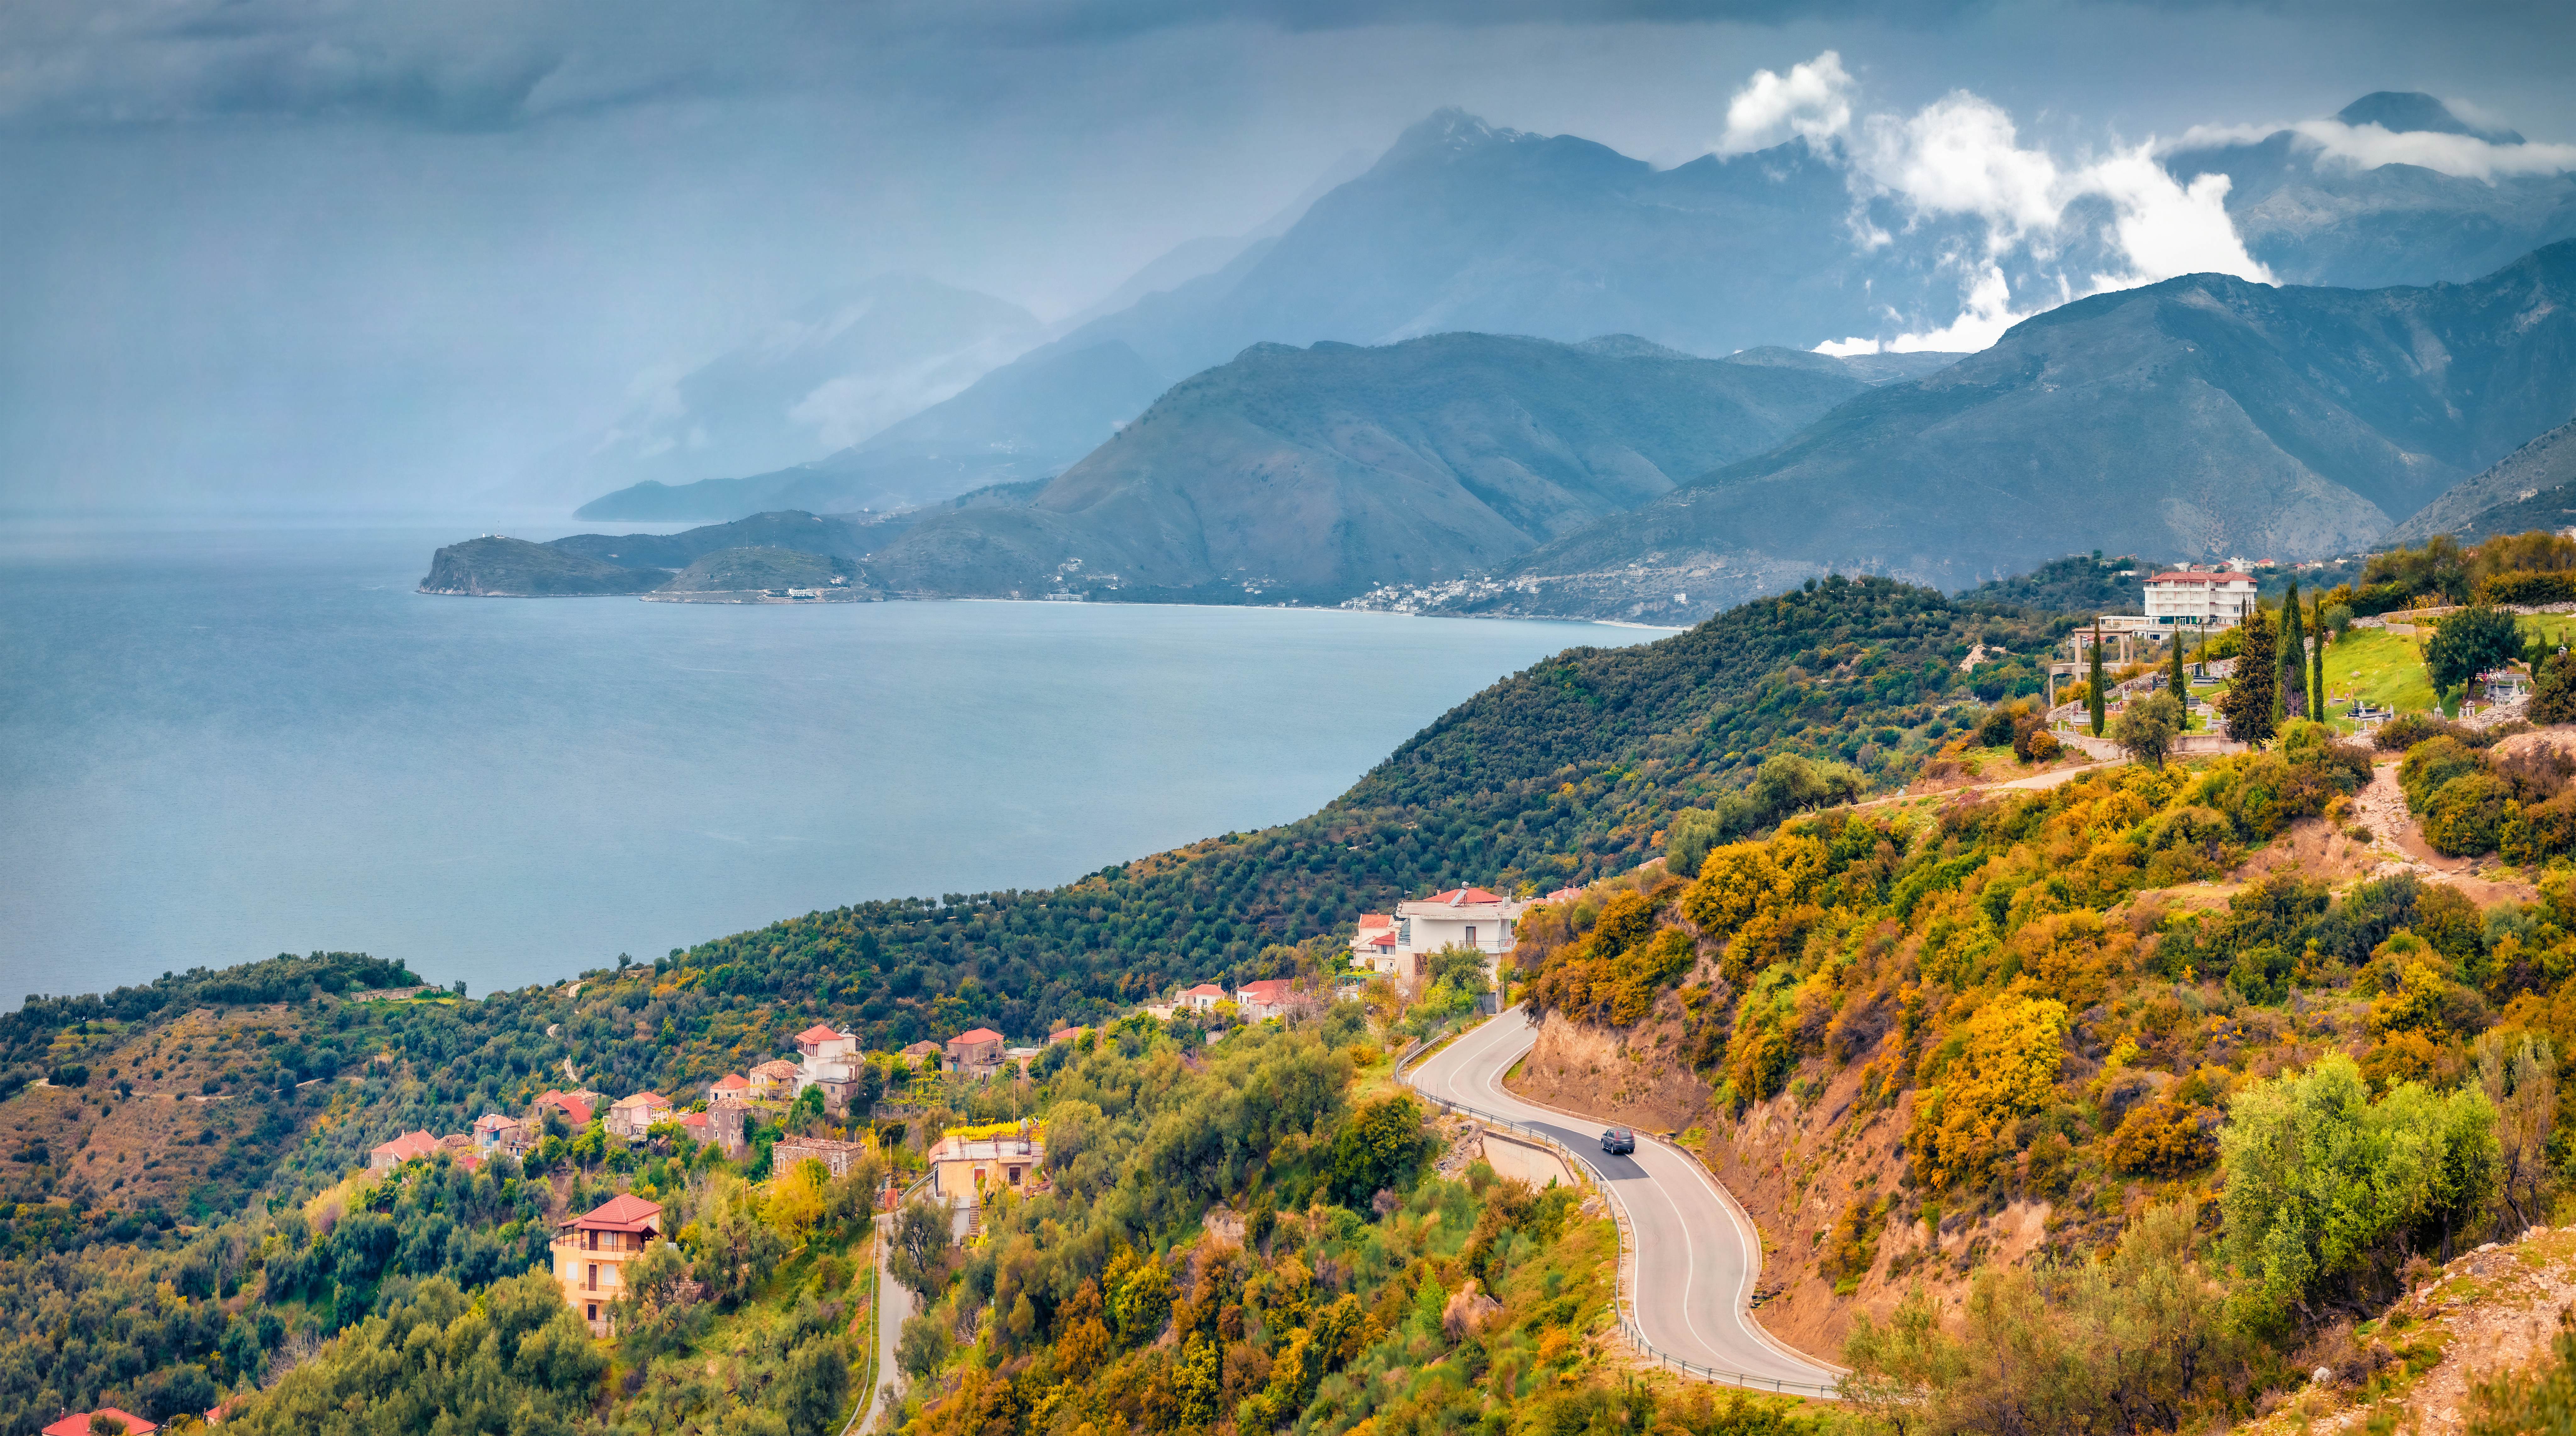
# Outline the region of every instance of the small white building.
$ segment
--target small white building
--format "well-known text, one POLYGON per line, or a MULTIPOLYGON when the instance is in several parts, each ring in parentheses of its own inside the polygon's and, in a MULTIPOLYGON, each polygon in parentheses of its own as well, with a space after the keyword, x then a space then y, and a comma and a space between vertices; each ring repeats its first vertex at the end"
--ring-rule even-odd
POLYGON ((1355 963, 1378 972, 1408 979, 1419 975, 1421 955, 1450 947, 1465 947, 1496 956, 1511 949, 1515 941, 1514 926, 1527 905, 1479 888, 1468 887, 1399 903, 1393 916, 1392 943, 1385 941, 1386 930, 1364 928, 1351 942, 1355 963))
POLYGON ((1222 987, 1211 983, 1202 983, 1183 991, 1179 995, 1177 1005, 1201 1013, 1212 1012, 1219 1003, 1229 1000, 1228 994, 1222 987))
POLYGON ((855 1034, 840 1032, 820 1022, 795 1036, 801 1065, 794 1075, 793 1090, 799 1096, 810 1087, 822 1087, 828 1108, 839 1111, 855 1086, 860 1059, 855 1034))
POLYGON ((2162 626, 2213 631, 2235 626, 2256 607, 2256 579, 2250 574, 2232 570, 2181 569, 2157 573, 2144 583, 2145 617, 2162 626))

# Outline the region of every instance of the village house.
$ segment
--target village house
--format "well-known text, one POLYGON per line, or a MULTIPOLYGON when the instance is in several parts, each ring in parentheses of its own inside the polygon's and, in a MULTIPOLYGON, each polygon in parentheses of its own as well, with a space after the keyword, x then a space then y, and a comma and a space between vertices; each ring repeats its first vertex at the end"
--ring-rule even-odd
POLYGON ((1359 918, 1357 931, 1352 944, 1355 965, 1371 971, 1392 972, 1392 959, 1396 946, 1396 924, 1392 914, 1363 913, 1359 918))
POLYGON ((624 1097, 611 1106, 605 1126, 610 1133, 631 1140, 641 1139, 652 1124, 671 1118, 672 1102, 656 1093, 647 1091, 624 1097))
POLYGON ((1217 1005, 1228 1000, 1228 995, 1222 987, 1211 983, 1202 983, 1182 991, 1179 995, 1177 1006, 1201 1013, 1213 1012, 1217 1005))
POLYGON ((149 1436, 161 1428, 156 1424, 112 1406, 99 1408, 95 1411, 69 1414, 42 1428, 43 1436, 90 1436, 96 1428, 93 1423, 103 1418, 126 1436, 149 1436))
POLYGON ((512 1138, 525 1126, 519 1120, 499 1113, 488 1113, 474 1122, 471 1135, 478 1150, 487 1154, 498 1152, 510 1155, 512 1138))
POLYGON ((772 1060, 755 1066, 749 1071, 750 1095, 755 1101, 786 1101, 794 1096, 800 1069, 798 1064, 780 1060, 772 1060))
POLYGON ((1003 1056, 1004 1065, 1016 1067, 1024 1077, 1028 1075, 1029 1065, 1044 1049, 1037 1047, 1011 1047, 1005 1049, 1003 1056))
POLYGON ((708 1085, 707 1099, 710 1103, 728 1100, 747 1100, 751 1081, 740 1073, 728 1073, 708 1085))
POLYGON ((561 1092, 550 1089, 539 1096, 535 1104, 536 1123, 541 1129, 545 1113, 549 1108, 562 1112, 568 1124, 577 1131, 588 1126, 604 1098, 599 1094, 586 1089, 572 1092, 561 1092))
POLYGON ((747 1135, 752 1108, 747 1101, 727 1100, 711 1104, 704 1114, 707 1134, 729 1159, 739 1160, 747 1150, 747 1135))
POLYGON ((1067 1042, 1077 1041, 1091 1030, 1089 1027, 1077 1026, 1065 1028, 1049 1034, 1047 1041, 1049 1046, 1067 1042))
POLYGON ((595 1338, 611 1335, 605 1312, 626 1289, 622 1271, 661 1236, 662 1207, 631 1194, 620 1194, 583 1216, 566 1223, 551 1244, 555 1271, 569 1305, 581 1314, 595 1338))
POLYGON ((946 1056, 951 1066, 972 1076, 987 1076, 999 1068, 1003 1058, 1004 1039, 997 1031, 979 1027, 952 1038, 946 1045, 946 1056))
POLYGON ((783 1138, 771 1148, 772 1171, 783 1172, 792 1170, 798 1163, 809 1160, 820 1162, 834 1179, 845 1176, 852 1164, 865 1154, 866 1148, 862 1143, 814 1137, 783 1138))
POLYGON ((1494 956, 1510 950, 1514 942, 1514 926, 1527 905, 1480 888, 1466 887, 1399 903, 1394 916, 1394 942, 1390 947, 1354 937, 1351 945, 1355 963, 1380 973, 1408 980, 1419 976, 1421 956, 1450 947, 1468 948, 1494 956))
POLYGON ((943 1050, 940 1044, 925 1039, 908 1045, 900 1049, 900 1055, 917 1068, 921 1068, 925 1060, 929 1063, 926 1070, 937 1070, 939 1059, 943 1050))
POLYGON ((1293 997, 1293 982, 1285 979, 1269 979, 1246 983, 1236 992, 1236 1000, 1247 1020, 1260 1021, 1286 1014, 1293 997))
POLYGON ((794 1084, 798 1096, 810 1088, 821 1087, 827 1107, 836 1113, 844 1108, 857 1083, 857 1074, 861 1061, 855 1035, 841 1032, 821 1023, 797 1035, 795 1040, 802 1065, 794 1084))
POLYGON ((980 1211, 989 1194, 1005 1191, 1026 1192, 1037 1187, 1046 1151, 1043 1142, 1026 1133, 971 1137, 964 1132, 950 1132, 926 1154, 932 1169, 931 1198, 961 1213, 965 1230, 971 1232, 980 1222, 980 1211))
POLYGON ((438 1140, 424 1129, 404 1134, 377 1146, 371 1150, 367 1168, 373 1173, 389 1171, 412 1159, 429 1157, 438 1150, 438 1140))

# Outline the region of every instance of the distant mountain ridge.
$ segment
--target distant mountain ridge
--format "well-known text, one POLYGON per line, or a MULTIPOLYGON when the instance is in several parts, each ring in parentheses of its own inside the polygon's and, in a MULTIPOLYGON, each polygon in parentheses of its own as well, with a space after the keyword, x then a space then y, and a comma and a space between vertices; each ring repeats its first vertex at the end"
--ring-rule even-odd
MULTIPOLYGON (((2415 164, 2385 164, 2367 168, 2333 155, 2308 136, 2286 128, 2256 141, 2179 150, 2163 158, 2164 167, 2185 184, 2201 174, 2226 174, 2232 182, 2225 205, 2249 251, 2284 283, 2362 288, 2475 279, 2531 251, 2576 236, 2576 175, 2563 171, 2453 175, 2415 164)), ((2341 125, 2378 127, 2390 132, 2458 135, 2508 147, 2526 143, 2518 132, 2472 127, 2433 95, 2379 91, 2361 98, 2334 117, 2341 125)))
POLYGON ((1819 366, 1698 359, 1625 335, 1573 343, 1462 332, 1378 347, 1260 345, 1167 391, 1144 415, 1020 507, 944 513, 922 521, 870 560, 889 587, 928 594, 1026 596, 1055 591, 1337 600, 1381 583, 1425 581, 1485 567, 1669 490, 1681 478, 1773 444, 1868 386, 1820 355, 1819 366))
POLYGON ((2531 440, 2479 475, 2461 483, 2389 533, 2390 542, 2416 544, 2442 533, 2471 542, 2502 533, 2565 529, 2576 525, 2576 418, 2531 440))
POLYGON ((1777 449, 1716 471, 1501 566, 1481 592, 1454 600, 1455 610, 1685 619, 1827 570, 1882 573, 1955 589, 2065 553, 2097 549, 2205 557, 2251 554, 2291 559, 2353 551, 2374 541, 2450 487, 2576 411, 2576 241, 2545 248, 2477 282, 2364 291, 2264 286, 2203 274, 2079 301, 2015 326, 1996 346, 1924 378, 1864 392, 1777 449))

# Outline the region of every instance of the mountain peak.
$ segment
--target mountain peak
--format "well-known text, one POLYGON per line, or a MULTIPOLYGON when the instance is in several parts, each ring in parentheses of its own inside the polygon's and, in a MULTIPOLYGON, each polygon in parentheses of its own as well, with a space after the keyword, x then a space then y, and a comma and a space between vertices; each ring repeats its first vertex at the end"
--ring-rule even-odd
POLYGON ((2424 132, 2466 135, 2502 144, 2521 144, 2524 137, 2510 130, 2487 130, 2470 124, 2458 117, 2441 99, 2421 92, 2380 91, 2365 95, 2340 111, 2334 118, 2347 125, 2358 126, 2374 124, 2393 133, 2424 132))
POLYGON ((1495 127, 1459 107, 1443 107, 1405 130, 1379 163, 1383 164, 1467 153, 1496 143, 1507 144, 1529 138, 1523 131, 1495 127))

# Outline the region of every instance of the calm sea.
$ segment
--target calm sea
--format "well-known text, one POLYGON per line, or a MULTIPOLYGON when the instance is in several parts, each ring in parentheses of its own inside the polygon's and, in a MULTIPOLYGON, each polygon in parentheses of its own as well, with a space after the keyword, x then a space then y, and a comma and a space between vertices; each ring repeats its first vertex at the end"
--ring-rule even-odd
POLYGON ((17 526, 0 538, 0 994, 94 992, 171 970, 316 949, 366 950, 478 992, 548 979, 858 899, 1054 884, 1116 860, 1313 811, 1427 721, 1499 677, 1567 646, 1631 644, 1657 634, 1598 625, 1430 620, 1321 611, 986 603, 742 607, 647 604, 627 599, 474 600, 414 594, 433 547, 470 529, 109 531, 17 526))

